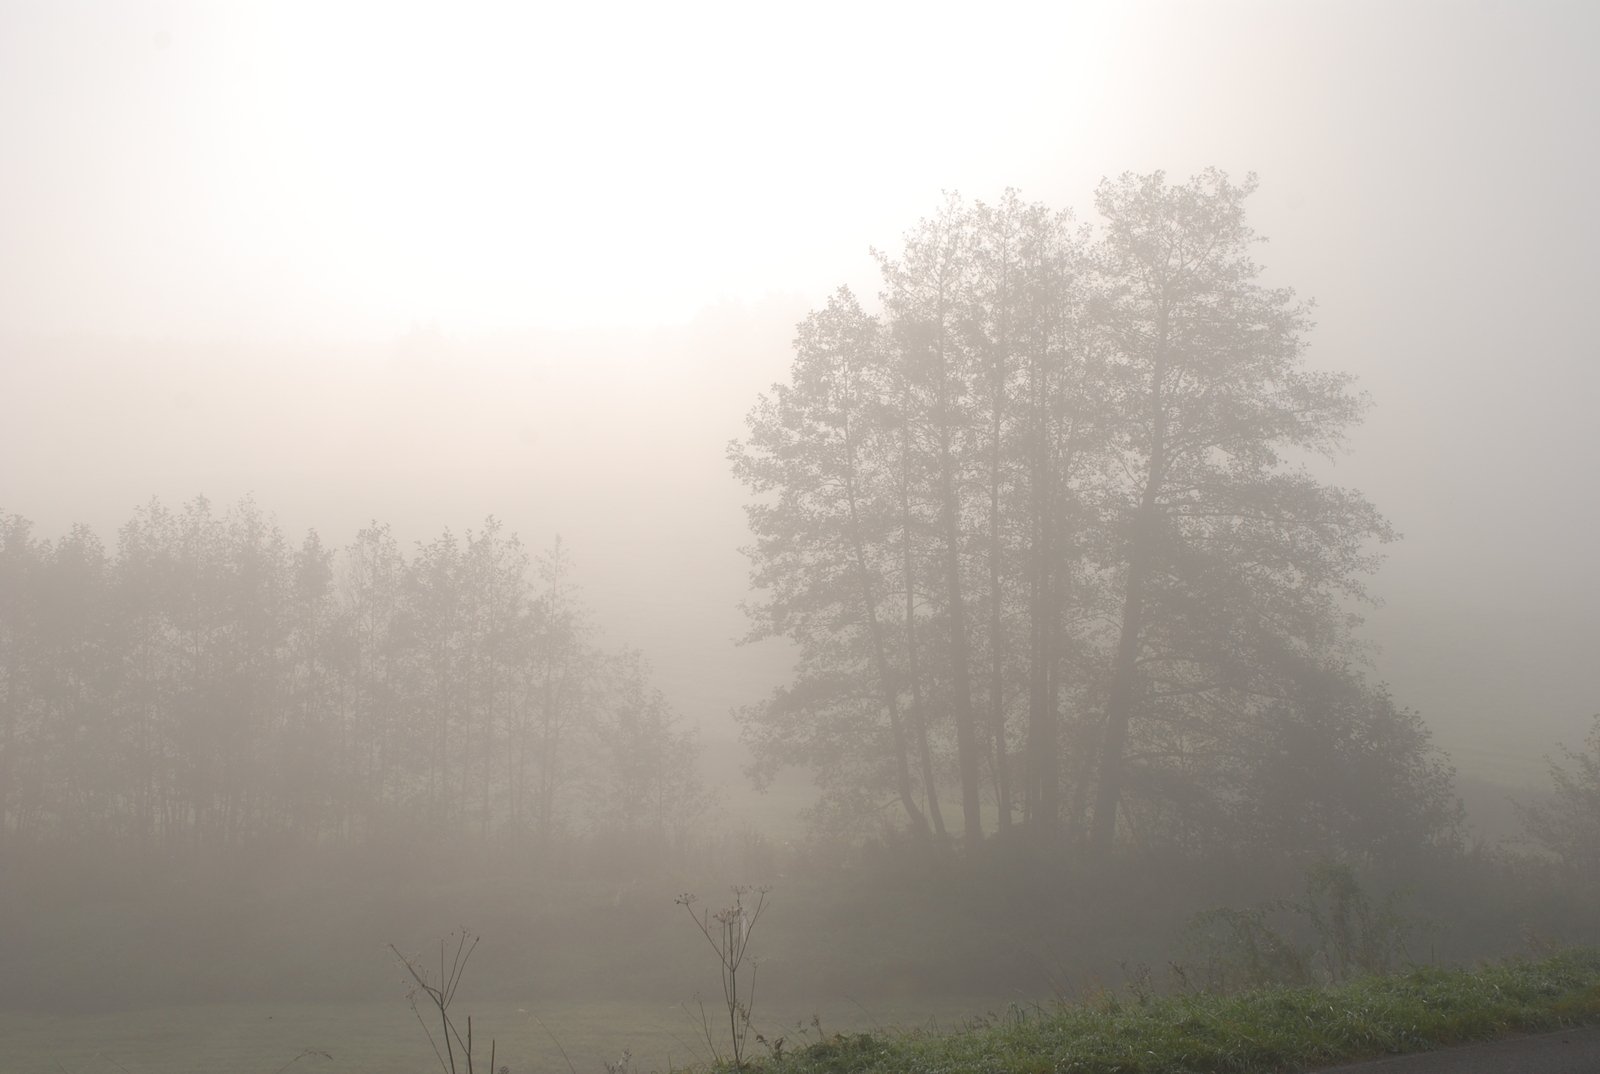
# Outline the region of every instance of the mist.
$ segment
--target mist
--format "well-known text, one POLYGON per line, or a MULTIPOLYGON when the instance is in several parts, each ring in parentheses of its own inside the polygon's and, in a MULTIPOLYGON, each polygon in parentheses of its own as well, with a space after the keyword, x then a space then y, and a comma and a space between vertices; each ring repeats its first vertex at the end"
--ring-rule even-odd
MULTIPOLYGON (((577 10, 290 4, 259 8, 157 3, 9 5, 0 12, 0 517, 19 521, 7 632, 8 736, 0 797, 0 858, 12 971, 43 983, 0 996, 11 1009, 122 1010, 142 1001, 48 953, 165 934, 162 904, 216 917, 216 929, 169 959, 132 940, 121 964, 145 964, 150 998, 178 1006, 212 994, 258 1003, 300 993, 363 1002, 395 991, 382 945, 422 946, 465 920, 483 934, 485 995, 685 998, 706 987, 673 895, 770 884, 774 995, 799 1007, 844 995, 1033 996, 1140 958, 1160 964, 1191 913, 1283 895, 1305 870, 1226 866, 1228 851, 1162 840, 1110 800, 1116 852, 1090 846, 1096 779, 1081 777, 1083 832, 1065 820, 1046 850, 1008 836, 1007 745, 967 772, 955 683, 942 664, 878 667, 889 714, 880 728, 805 708, 808 690, 857 690, 852 672, 809 680, 828 649, 796 628, 813 604, 763 620, 762 609, 823 585, 763 551, 760 507, 787 502, 736 466, 761 455, 761 401, 800 398, 803 344, 844 285, 862 305, 863 354, 915 356, 919 314, 881 265, 914 255, 926 221, 969 227, 1010 192, 1111 235, 1097 191, 1160 172, 1169 191, 1216 170, 1240 188, 1261 289, 1292 288, 1306 369, 1351 376, 1352 419, 1331 455, 1291 443, 1284 456, 1323 485, 1356 491, 1393 528, 1364 531, 1363 600, 1330 585, 1327 657, 1416 739, 1427 809, 1442 812, 1412 873, 1367 847, 1348 856, 1373 890, 1410 884, 1461 960, 1513 948, 1516 917, 1565 936, 1589 928, 1561 850, 1525 819, 1562 802, 1549 768, 1585 749, 1600 702, 1600 512, 1588 261, 1600 240, 1600 78, 1588 54, 1600 17, 1581 4, 1126 4, 577 10), (314 530, 338 580, 363 529, 386 526, 407 565, 444 534, 466 541, 496 523, 527 552, 524 626, 544 614, 536 561, 559 542, 595 666, 641 657, 631 690, 662 699, 705 801, 662 859, 623 867, 586 759, 563 827, 522 843, 509 804, 385 843, 373 818, 422 816, 398 790, 266 849, 245 840, 212 857, 187 843, 137 840, 113 770, 56 817, 24 793, 17 769, 69 740, 64 695, 34 687, 68 659, 29 647, 36 617, 69 613, 26 595, 79 525, 99 539, 116 580, 120 530, 158 507, 180 512, 201 497, 220 520, 251 505, 292 551, 314 530), (820 740, 871 759, 922 674, 937 716, 919 807, 896 813, 890 761, 828 762, 820 740), (1049 937, 1042 962, 1010 973, 1012 935, 965 907, 1043 884, 1079 885, 1076 906, 1019 918, 1049 937), (362 945, 318 960, 329 933, 286 906, 305 890, 307 918, 334 904, 362 945), (1118 887, 1178 876, 1191 893, 1116 907, 1118 887), (918 851, 916 818, 941 802, 952 820, 946 843, 918 851), (1551 877, 1544 902, 1514 903, 1493 873, 1551 877), (882 944, 841 925, 830 953, 807 957, 805 940, 858 911, 882 944), (227 875, 243 868, 266 904, 255 918, 227 875), (930 932, 961 934, 923 964, 910 955, 930 932), (121 877, 137 895, 111 909, 96 900, 121 877), (817 738, 780 723, 804 710, 817 738)), ((1121 526, 1111 514, 1078 556, 1085 625, 1062 678, 1061 793, 1070 800, 1112 702, 1121 526)), ((978 496, 987 464, 975 448, 962 471, 974 521, 957 557, 972 589, 974 701, 1029 693, 1022 644, 985 664, 987 592, 1040 585, 984 534, 1032 532, 978 496)), ((959 577, 895 575, 894 539, 936 550, 933 508, 923 532, 882 505, 852 570, 870 561, 885 626, 920 594, 929 604, 924 645, 954 643, 959 577)), ((1114 479, 1087 468, 1079 484, 1085 505, 1116 502, 1114 479)), ((1017 700, 1010 748, 1023 765, 1026 703, 1017 700)), ((1115 451, 1158 455, 1125 430, 1115 451)), ((883 430, 875 464, 906 448, 883 430)), ((1019 830, 1040 806, 1016 791, 1019 830)), ((853 638, 845 615, 822 638, 853 638)))

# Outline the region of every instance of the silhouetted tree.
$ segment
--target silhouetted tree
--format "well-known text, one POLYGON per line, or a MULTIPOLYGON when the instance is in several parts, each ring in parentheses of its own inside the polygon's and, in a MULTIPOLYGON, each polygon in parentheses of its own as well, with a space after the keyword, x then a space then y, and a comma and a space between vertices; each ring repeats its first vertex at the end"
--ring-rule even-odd
POLYGON ((930 456, 926 465, 937 516, 939 594, 942 598, 946 646, 944 666, 950 678, 946 695, 953 724, 963 819, 963 839, 970 848, 982 837, 980 762, 977 719, 972 680, 973 650, 969 613, 969 573, 964 560, 968 490, 981 466, 981 412, 975 408, 975 379, 983 374, 971 343, 970 310, 964 305, 970 283, 972 235, 969 216, 955 198, 907 235, 900 259, 878 256, 886 288, 884 296, 893 338, 915 408, 905 417, 921 427, 930 456))
POLYGON ((574 787, 581 764, 582 734, 595 690, 599 655, 592 642, 591 629, 572 582, 570 557, 559 536, 538 560, 539 589, 534 598, 526 642, 528 646, 523 683, 524 704, 532 717, 523 724, 522 756, 531 757, 535 780, 532 801, 532 827, 540 843, 547 844, 559 833, 563 825, 565 792, 574 787))
POLYGON ((697 739, 692 731, 684 730, 661 692, 650 686, 647 666, 638 652, 623 652, 608 662, 605 693, 598 706, 595 731, 600 753, 589 786, 591 828, 623 853, 623 873, 634 871, 643 863, 663 860, 682 845, 696 824, 703 819, 713 800, 699 772, 697 739))
MULTIPOLYGON (((1286 458, 1334 450, 1362 407, 1348 376, 1310 371, 1303 362, 1307 312, 1289 291, 1264 287, 1249 252, 1255 237, 1244 221, 1244 202, 1255 183, 1235 184, 1214 170, 1180 186, 1169 186, 1162 173, 1103 182, 1096 200, 1107 223, 1101 247, 1101 313, 1113 374, 1110 408, 1123 478, 1110 505, 1120 611, 1098 767, 1092 838, 1102 852, 1111 846, 1135 724, 1151 715, 1156 697, 1226 690, 1261 643, 1323 649, 1343 642, 1337 597, 1359 596, 1371 541, 1391 539, 1390 527, 1360 495, 1322 485, 1286 458)), ((1272 664, 1255 661, 1250 673, 1270 675, 1272 664)))
MULTIPOLYGON (((842 289, 798 328, 792 386, 781 385, 750 414, 750 449, 730 448, 737 473, 755 492, 775 494, 748 511, 757 536, 755 583, 769 590, 769 599, 751 608, 758 621, 751 637, 788 636, 801 645, 798 686, 744 716, 759 765, 786 763, 801 753, 834 791, 850 793, 864 781, 891 787, 913 830, 925 836, 930 832, 912 776, 913 738, 902 693, 909 672, 896 662, 892 631, 901 617, 916 615, 895 592, 909 585, 892 547, 897 520, 893 464, 895 430, 883 405, 889 353, 876 321, 865 316, 849 291, 842 289), (848 745, 825 732, 831 725, 851 728, 848 745)), ((936 797, 936 788, 924 785, 923 801, 936 797)))
POLYGON ((1600 885, 1600 715, 1596 715, 1582 750, 1561 747, 1561 761, 1549 761, 1552 795, 1549 803, 1518 807, 1527 833, 1536 843, 1556 856, 1570 875, 1592 885, 1600 885))
MULTIPOLYGON (((1102 183, 1097 239, 1062 215, 1008 193, 994 206, 951 199, 907 235, 901 252, 877 255, 885 283, 881 319, 869 315, 844 291, 800 325, 791 377, 751 411, 749 437, 729 449, 737 476, 751 489, 755 636, 786 635, 801 647, 796 681, 742 715, 762 775, 787 762, 811 767, 839 812, 876 813, 878 795, 891 790, 911 831, 942 831, 937 776, 951 745, 967 844, 983 836, 987 798, 1002 834, 1018 815, 1045 841, 1068 835, 1108 851, 1123 815, 1128 838, 1197 847, 1245 830, 1242 818, 1272 767, 1261 744, 1306 721, 1374 737, 1408 719, 1344 671, 1353 657, 1346 604, 1360 598, 1373 547, 1393 533, 1361 495, 1321 484, 1298 460, 1335 451, 1363 405, 1345 376, 1310 371, 1304 363, 1305 308, 1289 292, 1262 286, 1242 208, 1253 186, 1211 172, 1174 187, 1160 173, 1102 183), (1336 703, 1307 682, 1344 681, 1336 703)), ((1416 812, 1445 827, 1427 740, 1401 736, 1416 812)))
POLYGON ((404 557, 388 528, 374 522, 338 555, 313 532, 292 549, 273 520, 248 499, 218 514, 203 497, 173 511, 152 500, 120 528, 115 557, 83 526, 52 542, 36 540, 24 518, 0 515, 0 844, 135 841, 141 849, 207 853, 259 845, 379 839, 429 828, 436 837, 589 835, 646 817, 677 832, 702 809, 694 738, 680 730, 637 656, 609 659, 592 643, 560 543, 539 564, 538 588, 522 545, 492 518, 460 543, 448 531, 404 557), (642 758, 663 750, 652 772, 642 758))

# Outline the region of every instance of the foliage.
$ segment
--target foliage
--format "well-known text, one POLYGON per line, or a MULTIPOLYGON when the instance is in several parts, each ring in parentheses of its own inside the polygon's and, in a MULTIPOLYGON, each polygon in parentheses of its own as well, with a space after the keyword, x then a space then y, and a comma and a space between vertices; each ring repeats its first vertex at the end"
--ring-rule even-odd
POLYGON ((1304 898, 1292 907, 1309 921, 1317 937, 1318 953, 1328 979, 1335 981, 1391 973, 1406 959, 1406 936, 1417 927, 1399 913, 1400 893, 1392 892, 1376 905, 1368 898, 1351 866, 1341 863, 1321 863, 1309 872, 1304 898))
POLYGON ((571 560, 560 541, 536 559, 492 517, 462 540, 448 531, 404 554, 387 526, 372 524, 343 549, 328 548, 314 531, 292 546, 271 518, 249 499, 220 513, 200 498, 175 511, 153 500, 121 527, 114 552, 81 526, 57 541, 39 540, 17 515, 0 523, 0 846, 119 845, 168 855, 321 844, 374 845, 466 836, 548 853, 572 838, 596 833, 664 856, 708 806, 697 768, 697 744, 649 681, 648 665, 635 654, 611 656, 595 645, 571 581, 571 560))
POLYGON ((1560 749, 1565 765, 1553 760, 1548 764, 1553 793, 1549 803, 1519 806, 1526 832, 1536 844, 1556 856, 1570 877, 1600 890, 1600 715, 1596 715, 1582 750, 1560 749))
POLYGON ((1223 994, 1268 987, 1302 987, 1314 982, 1307 955, 1268 922, 1268 908, 1257 907, 1245 909, 1219 907, 1200 912, 1189 923, 1187 948, 1199 961, 1193 966, 1185 962, 1174 965, 1174 972, 1185 985, 1223 994))
POLYGON ((966 1070, 1003 1074, 1068 1069, 1084 1074, 1185 1071, 1195 1074, 1253 1074, 1320 1066, 1400 1052, 1412 1052, 1504 1036, 1600 1022, 1600 950, 1576 950, 1536 962, 1514 962, 1473 971, 1424 969, 1393 977, 1365 978, 1329 988, 1266 988, 1228 997, 1198 992, 1128 1005, 1109 997, 1101 1006, 1028 1011, 1019 1007, 963 1033, 843 1037, 789 1052, 764 1064, 772 1074, 880 1074, 966 1070))
POLYGON ((1322 862, 1308 870, 1303 894, 1299 898, 1278 900, 1266 906, 1243 909, 1223 907, 1202 911, 1191 920, 1186 940, 1188 952, 1199 960, 1194 966, 1175 964, 1173 969, 1185 983, 1221 993, 1268 987, 1301 987, 1322 983, 1337 983, 1395 972, 1407 960, 1406 939, 1420 927, 1400 912, 1400 894, 1392 891, 1376 905, 1367 895, 1354 869, 1345 863, 1322 862))
POLYGON ((761 779, 788 764, 811 769, 827 798, 818 815, 868 833, 896 827, 921 840, 959 834, 968 844, 1019 825, 1045 843, 1130 844, 1210 853, 1271 842, 1295 854, 1392 855, 1451 837, 1450 777, 1413 717, 1360 680, 1348 608, 1364 599, 1364 578, 1393 530, 1361 494, 1322 483, 1301 460, 1336 453, 1366 404, 1347 377, 1305 363, 1310 306, 1262 282, 1244 206, 1255 186, 1212 170, 1180 184, 1159 173, 1106 180, 1097 192, 1098 230, 1008 192, 994 205, 951 197, 880 261, 882 309, 871 313, 843 288, 797 327, 792 373, 750 410, 748 435, 728 448, 735 473, 751 492, 752 637, 787 636, 800 648, 794 681, 739 715, 761 779), (945 798, 960 800, 960 826, 943 818, 945 798))
POLYGON ((638 653, 623 653, 610 662, 594 725, 597 764, 588 784, 588 809, 595 836, 616 855, 618 872, 636 877, 641 865, 662 854, 665 848, 685 848, 695 827, 703 821, 715 798, 703 785, 698 768, 698 741, 693 731, 678 728, 678 718, 661 692, 650 686, 648 666, 638 653))

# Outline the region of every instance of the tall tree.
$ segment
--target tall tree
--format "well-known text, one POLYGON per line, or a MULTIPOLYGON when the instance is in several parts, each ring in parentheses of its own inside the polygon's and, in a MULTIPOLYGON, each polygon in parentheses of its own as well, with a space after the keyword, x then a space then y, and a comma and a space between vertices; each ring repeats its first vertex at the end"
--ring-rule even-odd
POLYGON ((973 213, 971 308, 965 315, 977 348, 976 393, 981 401, 984 445, 984 520, 986 553, 988 755, 995 789, 998 829, 1003 833, 1010 830, 1013 810, 1007 720, 1009 629, 1007 586, 1011 581, 1008 561, 1013 554, 1011 499, 1019 479, 1014 443, 1019 431, 1017 370, 1022 360, 1022 337, 1026 330, 1022 246, 1026 224, 1024 209, 1015 191, 1007 191, 996 207, 978 205, 973 213))
MULTIPOLYGON (((750 414, 750 440, 729 448, 736 473, 753 490, 772 499, 752 505, 748 514, 757 537, 755 583, 770 595, 754 609, 758 621, 752 636, 789 636, 801 645, 798 686, 745 718, 747 730, 767 729, 755 737, 759 761, 807 750, 817 767, 836 773, 833 783, 841 791, 853 781, 838 777, 862 764, 873 779, 881 769, 913 831, 926 837, 930 831, 912 775, 913 730, 909 729, 903 686, 917 686, 895 662, 890 630, 900 612, 895 596, 896 568, 890 543, 896 518, 889 458, 895 446, 884 397, 887 355, 881 329, 845 288, 798 327, 791 385, 781 385, 750 414), (852 737, 849 745, 816 731, 837 721, 856 726, 874 709, 879 715, 865 718, 870 739, 852 737)), ((923 801, 933 801, 937 790, 925 784, 923 801)))
POLYGON ((596 734, 600 757, 589 788, 592 829, 612 841, 625 857, 617 863, 622 874, 631 874, 641 862, 664 861, 683 844, 695 824, 703 818, 712 801, 699 772, 697 739, 692 731, 683 729, 663 694, 650 686, 647 664, 637 652, 623 652, 607 662, 605 695, 597 707, 596 734))
POLYGON ((907 235, 901 258, 879 257, 885 284, 885 304, 894 327, 893 338, 919 400, 917 416, 922 417, 932 447, 931 471, 937 512, 947 645, 950 709, 954 726, 963 818, 963 841, 972 848, 982 837, 979 739, 972 683, 973 649, 969 619, 969 586, 964 562, 966 509, 964 490, 972 481, 981 428, 973 411, 975 362, 970 345, 969 314, 962 306, 969 283, 972 235, 969 215, 958 200, 952 197, 938 214, 927 219, 907 235))
POLYGON ((1159 174, 1104 182, 1097 197, 1104 222, 1097 239, 1066 216, 1008 193, 994 207, 950 198, 891 254, 877 253, 885 287, 878 319, 840 295, 801 325, 792 377, 751 413, 751 438, 731 450, 736 472, 753 491, 757 634, 784 634, 802 643, 797 680, 744 718, 764 770, 785 762, 809 764, 836 798, 871 808, 875 790, 894 789, 911 830, 943 831, 936 772, 953 751, 967 844, 983 838, 987 793, 1002 833, 1018 814, 1046 842, 1068 835, 1108 851, 1122 815, 1146 837, 1199 845, 1219 830, 1201 815, 1237 816, 1240 797, 1261 793, 1259 743, 1284 723, 1359 710, 1303 685, 1352 657, 1346 613, 1390 528, 1361 495, 1321 484, 1300 460, 1335 451, 1363 405, 1345 376, 1314 372, 1303 362, 1307 311, 1289 292, 1262 285, 1242 207, 1252 187, 1212 171, 1176 187, 1159 174))
POLYGON ((652 800, 682 823, 693 812, 695 743, 673 725, 665 699, 650 688, 640 658, 606 660, 590 639, 561 545, 541 560, 537 590, 521 543, 491 518, 462 545, 448 531, 406 559, 388 528, 374 523, 337 555, 312 532, 293 550, 272 518, 247 499, 220 512, 199 498, 174 511, 153 500, 120 529, 114 559, 83 526, 55 541, 37 541, 25 519, 0 515, 0 843, 135 840, 143 852, 207 853, 257 845, 431 836, 453 839, 525 834, 593 837, 610 815, 587 788, 632 779, 639 753, 660 744, 671 763, 648 782, 652 800), (631 698, 607 725, 598 702, 631 698))
POLYGON ((1255 237, 1245 221, 1244 202, 1255 186, 1253 177, 1239 185, 1213 170, 1179 186, 1157 173, 1103 182, 1096 199, 1106 225, 1099 251, 1102 285, 1100 320, 1115 367, 1111 407, 1123 480, 1112 507, 1120 611, 1098 766, 1091 842, 1102 852, 1110 848, 1124 791, 1130 729, 1152 707, 1152 650, 1157 634, 1188 606, 1206 623, 1183 652, 1163 654, 1204 678, 1237 651, 1239 616, 1270 614, 1269 593, 1322 614, 1300 631, 1300 638, 1334 624, 1329 594, 1360 595, 1369 542, 1393 536, 1381 516, 1359 495, 1324 486, 1288 460, 1303 453, 1333 451, 1363 406, 1348 376, 1310 371, 1303 362, 1308 311, 1288 290, 1265 287, 1250 253, 1255 237), (1213 659, 1200 659, 1194 645, 1214 646, 1213 659), (1185 602, 1200 585, 1206 595, 1185 602), (1230 589, 1235 599, 1217 602, 1230 589))
POLYGON ((463 802, 476 796, 479 834, 488 835, 496 813, 494 806, 497 756, 510 753, 503 748, 513 722, 510 710, 517 696, 518 663, 525 649, 523 634, 527 627, 528 577, 529 559, 518 538, 504 535, 501 522, 491 515, 477 534, 469 531, 462 564, 465 601, 463 620, 465 657, 468 680, 465 687, 470 713, 469 740, 477 739, 477 760, 474 765, 469 752, 462 769, 463 802), (468 794, 467 782, 475 785, 468 794))
POLYGON ((404 698, 407 664, 403 610, 407 564, 389 527, 375 522, 360 530, 339 559, 337 581, 340 609, 344 693, 342 711, 352 742, 345 787, 362 834, 371 838, 384 829, 391 808, 405 795, 404 773, 413 757, 411 726, 404 698))
POLYGON ((533 799, 533 828, 541 845, 549 845, 563 823, 563 792, 574 784, 580 765, 578 734, 582 730, 596 687, 598 656, 590 638, 591 629, 573 585, 571 556, 558 536, 537 563, 540 588, 534 598, 533 618, 525 638, 530 647, 525 665, 524 705, 530 705, 533 718, 518 750, 531 747, 536 783, 533 799))
POLYGON ((35 606, 32 598, 32 577, 37 569, 39 552, 28 521, 17 514, 0 515, 0 849, 24 833, 27 794, 22 787, 22 776, 29 753, 29 720, 24 710, 32 691, 29 673, 30 656, 27 645, 33 634, 31 620, 35 606))

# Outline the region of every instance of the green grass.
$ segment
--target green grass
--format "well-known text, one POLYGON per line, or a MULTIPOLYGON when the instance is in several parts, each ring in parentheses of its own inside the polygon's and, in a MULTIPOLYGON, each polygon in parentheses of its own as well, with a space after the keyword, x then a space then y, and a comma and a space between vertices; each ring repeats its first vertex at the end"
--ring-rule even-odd
POLYGON ((1579 950, 1535 962, 1508 963, 1476 971, 1427 969, 1396 977, 1367 979, 1332 989, 1265 990, 1229 997, 1190 995, 1136 1002, 1107 996, 1097 1004, 1053 1010, 1014 1008, 1007 1014, 953 1035, 845 1035, 764 1064, 766 1074, 1241 1074, 1299 1070, 1391 1053, 1419 1051, 1473 1041, 1600 1022, 1600 950, 1579 950))
MULTIPOLYGON (((1347 1060, 1600 1022, 1600 950, 1590 949, 1470 971, 1427 969, 1325 989, 1275 989, 1224 997, 1197 994, 1145 1000, 1109 993, 1081 1006, 999 1004, 978 996, 873 1009, 844 999, 822 1009, 757 1009, 757 1027, 769 1038, 788 1037, 783 1056, 759 1061, 762 1074, 1206 1074, 1306 1070, 1347 1060), (809 1024, 817 1012, 825 1039, 809 1024), (974 1020, 961 1012, 990 1011, 974 1020)), ((90 1016, 0 1014, 0 1070, 7 1074, 277 1074, 422 1074, 440 1069, 403 999, 382 1003, 250 1003, 164 1008, 90 1016)), ((634 1072, 706 1069, 707 1053, 692 1005, 633 1002, 526 1005, 504 1000, 477 1002, 463 993, 458 1013, 472 1012, 480 1040, 498 1039, 498 1061, 517 1074, 567 1074, 599 1074, 629 1049, 634 1072)))

